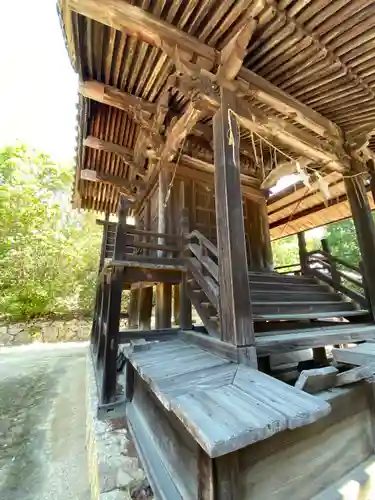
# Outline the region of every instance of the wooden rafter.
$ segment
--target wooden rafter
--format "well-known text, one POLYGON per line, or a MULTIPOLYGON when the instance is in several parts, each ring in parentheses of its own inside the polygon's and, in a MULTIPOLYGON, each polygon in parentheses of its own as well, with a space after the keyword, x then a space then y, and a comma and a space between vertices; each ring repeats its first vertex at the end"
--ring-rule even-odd
MULTIPOLYGON (((101 23, 136 36, 153 46, 159 47, 169 55, 173 54, 176 46, 181 52, 185 59, 191 59, 194 55, 198 56, 197 64, 201 67, 212 70, 218 59, 216 50, 201 42, 196 38, 161 20, 140 8, 131 4, 125 0, 67 0, 69 8, 78 13, 101 23)), ((291 117, 297 122, 324 137, 340 142, 342 141, 341 132, 338 126, 318 113, 281 90, 260 76, 243 67, 238 71, 238 83, 242 83, 252 94, 257 100, 274 108, 279 112, 291 117)))
POLYGON ((83 140, 83 145, 90 148, 103 151, 109 152, 121 156, 123 160, 130 168, 134 172, 138 175, 143 176, 147 175, 145 169, 138 166, 132 161, 133 155, 132 150, 120 145, 110 142, 102 140, 93 136, 89 136, 83 140))

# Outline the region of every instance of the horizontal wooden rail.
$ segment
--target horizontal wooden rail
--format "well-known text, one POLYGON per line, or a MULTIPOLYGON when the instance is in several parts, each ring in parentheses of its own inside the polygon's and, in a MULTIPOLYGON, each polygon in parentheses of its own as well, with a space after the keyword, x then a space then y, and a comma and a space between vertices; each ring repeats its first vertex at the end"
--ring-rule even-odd
POLYGON ((332 255, 328 253, 323 250, 316 250, 306 253, 309 257, 313 255, 320 254, 327 258, 328 259, 334 262, 350 269, 358 273, 359 274, 361 274, 360 268, 336 256, 332 255))
POLYGON ((154 243, 145 243, 137 241, 132 241, 134 242, 130 242, 125 246, 132 248, 146 249, 157 250, 173 252, 179 252, 181 251, 181 247, 177 246, 172 246, 154 243))
POLYGON ((126 226, 126 232, 129 234, 148 237, 162 238, 166 240, 170 239, 175 240, 181 240, 181 235, 155 232, 143 230, 134 228, 133 226, 127 225, 126 226))
POLYGON ((298 263, 294 264, 292 264, 280 266, 275 267, 275 271, 280 270, 278 269, 282 269, 296 267, 300 268, 300 264, 298 263))

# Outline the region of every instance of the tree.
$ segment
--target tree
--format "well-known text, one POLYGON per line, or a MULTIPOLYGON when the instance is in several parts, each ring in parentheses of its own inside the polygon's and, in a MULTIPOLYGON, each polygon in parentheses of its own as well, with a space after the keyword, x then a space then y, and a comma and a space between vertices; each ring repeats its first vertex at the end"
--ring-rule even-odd
POLYGON ((101 232, 97 225, 93 214, 77 213, 70 208, 70 201, 73 172, 72 166, 57 165, 47 156, 29 149, 23 145, 14 145, 3 148, 0 152, 0 316, 17 320, 52 314, 64 314, 73 311, 89 311, 91 307, 97 270, 101 232))

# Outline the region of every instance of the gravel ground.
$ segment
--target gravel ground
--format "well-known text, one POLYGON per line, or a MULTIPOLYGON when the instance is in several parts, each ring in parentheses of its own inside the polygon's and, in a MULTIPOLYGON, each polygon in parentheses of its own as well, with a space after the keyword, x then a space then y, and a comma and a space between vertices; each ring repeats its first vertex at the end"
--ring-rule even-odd
POLYGON ((90 500, 90 495, 87 472, 87 462, 85 446, 85 427, 86 421, 85 394, 86 344, 73 344, 33 345, 21 347, 0 348, 0 500, 90 500))

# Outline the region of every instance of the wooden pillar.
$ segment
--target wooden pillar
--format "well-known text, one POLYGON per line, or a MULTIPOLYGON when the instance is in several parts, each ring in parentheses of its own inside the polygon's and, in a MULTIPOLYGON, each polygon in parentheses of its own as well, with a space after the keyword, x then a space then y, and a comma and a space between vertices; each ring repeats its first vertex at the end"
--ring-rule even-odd
MULTIPOLYGON (((366 190, 362 176, 357 176, 353 177, 347 177, 344 179, 348 198, 356 231, 358 243, 362 259, 363 272, 366 283, 368 295, 370 303, 370 308, 373 316, 375 319, 375 227, 371 212, 366 190)), ((358 171, 354 164, 353 172, 358 171)))
POLYGON ((299 252, 300 263, 302 274, 306 274, 307 268, 308 268, 307 259, 307 250, 305 237, 305 233, 304 232, 300 232, 298 233, 297 233, 299 252))
POLYGON ((153 287, 150 286, 139 289, 138 312, 138 328, 141 330, 150 330, 151 328, 152 305, 153 293, 153 287))
MULTIPOLYGON (((108 292, 108 303, 105 314, 104 322, 107 326, 106 331, 102 371, 103 375, 101 394, 101 402, 105 404, 115 402, 116 396, 117 370, 116 363, 118 351, 118 339, 123 286, 124 282, 124 271, 120 267, 112 270, 110 274, 106 276, 108 292)), ((121 260, 125 252, 126 244, 126 218, 128 210, 128 200, 121 195, 119 204, 118 221, 114 253, 114 259, 121 260)))
POLYGON ((171 284, 167 283, 160 283, 156 285, 156 294, 155 317, 155 325, 156 329, 169 328, 171 327, 172 303, 172 288, 171 284))
POLYGON ((327 238, 323 238, 321 241, 323 251, 327 254, 328 254, 327 259, 329 263, 332 278, 336 283, 340 283, 341 279, 340 275, 338 272, 336 264, 332 257, 331 251, 327 238))
POLYGON ((103 226, 103 232, 101 250, 99 265, 99 274, 103 268, 105 259, 106 248, 107 242, 108 233, 109 217, 109 209, 107 209, 105 213, 105 223, 103 226))
POLYGON ((173 320, 174 324, 180 324, 180 285, 174 285, 173 288, 173 320))
POLYGON ((247 217, 246 232, 248 236, 249 264, 250 269, 258 271, 273 270, 273 261, 271 241, 268 218, 267 206, 265 196, 261 202, 256 201, 246 198, 244 202, 247 217))
MULTIPOLYGON (((157 328, 167 328, 171 327, 172 301, 172 285, 168 283, 161 283, 156 285, 155 323, 157 328)), ((158 207, 158 233, 167 233, 169 229, 168 224, 170 220, 170 205, 169 200, 167 200, 170 178, 170 173, 162 168, 159 174, 158 207)), ((165 244, 166 242, 164 238, 159 238, 159 244, 165 244)), ((162 251, 158 251, 158 255, 162 257, 165 255, 162 251)))
MULTIPOLYGON (((188 286, 186 273, 183 273, 181 282, 180 287, 180 310, 179 317, 181 329, 190 330, 192 327, 192 305, 188 293, 187 288, 188 286)), ((180 224, 182 237, 189 233, 189 218, 188 205, 187 186, 183 180, 181 183, 181 193, 182 197, 181 201, 182 207, 184 207, 181 211, 181 220, 180 224)), ((182 252, 182 257, 186 256, 185 255, 185 251, 182 252)))
POLYGON ((220 301, 220 310, 221 339, 237 346, 250 346, 252 352, 251 357, 256 365, 256 357, 250 295, 244 225, 240 177, 239 146, 239 131, 236 119, 228 110, 234 109, 233 96, 227 89, 221 88, 221 108, 215 115, 213 121, 215 172, 215 198, 217 231, 220 301))
POLYGON ((137 328, 138 326, 138 310, 139 296, 140 290, 138 289, 133 289, 129 291, 128 313, 128 327, 131 328, 137 328))

